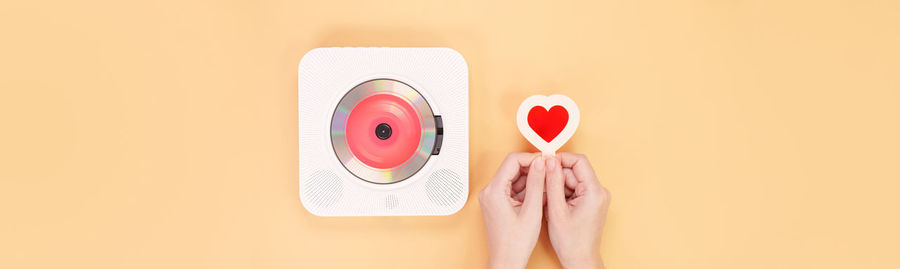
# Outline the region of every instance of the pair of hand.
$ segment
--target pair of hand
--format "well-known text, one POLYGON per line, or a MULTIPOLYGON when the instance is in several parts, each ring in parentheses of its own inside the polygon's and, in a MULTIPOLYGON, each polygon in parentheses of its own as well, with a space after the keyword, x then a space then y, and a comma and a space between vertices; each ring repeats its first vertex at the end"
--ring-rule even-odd
POLYGON ((599 183, 589 162, 582 154, 559 153, 555 156, 542 156, 538 153, 510 153, 502 163, 493 179, 479 194, 479 198, 486 227, 488 246, 490 253, 489 264, 490 268, 524 268, 537 242, 543 217, 547 218, 548 230, 552 246, 564 268, 604 268, 597 251, 610 197, 609 192, 599 183))

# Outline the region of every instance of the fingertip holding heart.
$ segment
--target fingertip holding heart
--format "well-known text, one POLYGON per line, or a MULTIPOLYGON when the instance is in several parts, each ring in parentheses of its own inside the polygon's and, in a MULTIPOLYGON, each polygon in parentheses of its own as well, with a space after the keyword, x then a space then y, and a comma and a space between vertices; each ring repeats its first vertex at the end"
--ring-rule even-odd
POLYGON ((572 99, 564 95, 554 95, 548 96, 538 95, 534 95, 525 99, 521 104, 517 112, 517 121, 518 129, 527 140, 545 155, 554 156, 556 151, 572 137, 579 124, 580 114, 577 106, 572 99))

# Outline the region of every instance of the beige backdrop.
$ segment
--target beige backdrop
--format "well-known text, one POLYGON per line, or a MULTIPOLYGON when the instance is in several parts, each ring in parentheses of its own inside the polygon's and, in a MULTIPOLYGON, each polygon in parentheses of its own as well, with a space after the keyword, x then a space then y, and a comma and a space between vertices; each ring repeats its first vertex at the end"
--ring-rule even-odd
MULTIPOLYGON (((900 160, 900 4, 896 1, 597 1, 578 3, 451 1, 106 1, 11 1, 0 6, 0 267, 171 268, 478 267, 486 262, 482 219, 476 196, 507 152, 530 150, 515 128, 514 114, 518 103, 530 94, 563 93, 576 99, 582 110, 582 126, 564 150, 587 154, 614 197, 601 251, 610 268, 898 268, 900 160), (296 72, 302 54, 320 46, 447 46, 464 54, 470 67, 471 138, 469 203, 457 214, 446 217, 321 218, 302 209, 298 196, 296 72)), ((556 267, 557 262, 544 232, 529 267, 556 267)))

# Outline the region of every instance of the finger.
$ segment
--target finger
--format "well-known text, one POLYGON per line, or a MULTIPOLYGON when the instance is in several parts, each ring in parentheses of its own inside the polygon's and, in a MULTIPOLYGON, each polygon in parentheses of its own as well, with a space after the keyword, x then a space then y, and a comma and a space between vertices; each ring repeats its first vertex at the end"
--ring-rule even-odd
POLYGON ((531 219, 535 218, 540 219, 541 215, 544 188, 545 172, 546 169, 543 157, 537 157, 533 162, 528 173, 525 191, 525 196, 522 207, 523 217, 531 219))
MULTIPOLYGON (((521 193, 516 193, 513 197, 514 200, 520 203, 518 204, 521 205, 524 201, 526 194, 526 192, 519 192, 521 193)), ((546 193, 543 193, 542 202, 542 206, 545 206, 547 200, 546 193)))
POLYGON ((513 182, 512 187, 513 192, 518 193, 525 189, 526 183, 526 177, 525 175, 521 175, 513 182))
POLYGON ((566 203, 565 192, 565 181, 564 176, 559 159, 551 157, 547 159, 547 170, 546 183, 548 215, 548 220, 551 220, 566 213, 568 208, 566 203))
POLYGON ((584 155, 579 154, 567 153, 563 152, 561 153, 557 153, 557 157, 560 159, 561 163, 564 168, 569 168, 572 170, 574 175, 577 182, 596 181, 596 177, 593 169, 591 165, 587 159, 584 155))
POLYGON ((568 189, 573 189, 576 187, 578 182, 571 168, 563 168, 563 172, 565 177, 565 187, 568 189))
POLYGON ((569 198, 574 194, 574 190, 578 183, 574 175, 574 173, 571 169, 567 168, 563 168, 563 172, 565 179, 565 187, 566 197, 569 198))
POLYGON ((519 174, 521 167, 527 167, 534 159, 538 155, 535 153, 510 153, 501 164, 497 171, 493 180, 490 184, 496 184, 500 186, 507 186, 512 180, 516 179, 519 174))
POLYGON ((517 201, 522 202, 524 202, 524 197, 525 199, 526 192, 518 192, 520 193, 516 193, 513 198, 517 201))

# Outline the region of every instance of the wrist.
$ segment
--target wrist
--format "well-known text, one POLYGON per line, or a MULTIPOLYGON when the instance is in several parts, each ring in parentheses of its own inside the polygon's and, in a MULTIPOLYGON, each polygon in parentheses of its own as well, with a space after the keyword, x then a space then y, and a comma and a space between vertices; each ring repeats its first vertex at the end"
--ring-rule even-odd
POLYGON ((568 257, 560 260, 561 265, 566 269, 581 269, 594 268, 592 269, 601 268, 605 268, 601 259, 597 256, 588 254, 586 255, 577 255, 572 257, 568 257))
POLYGON ((508 256, 510 255, 494 255, 492 254, 489 258, 488 264, 488 268, 494 269, 498 269, 525 268, 529 257, 527 256, 523 258, 519 257, 519 258, 508 256))

